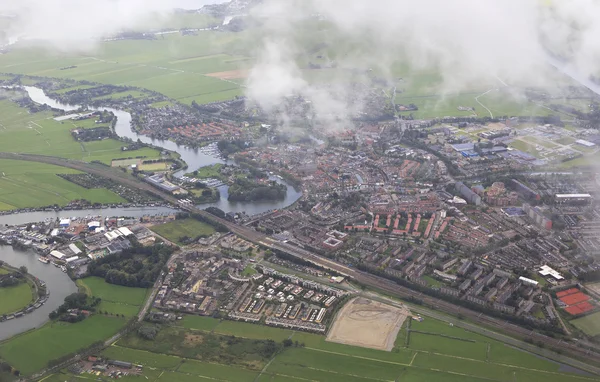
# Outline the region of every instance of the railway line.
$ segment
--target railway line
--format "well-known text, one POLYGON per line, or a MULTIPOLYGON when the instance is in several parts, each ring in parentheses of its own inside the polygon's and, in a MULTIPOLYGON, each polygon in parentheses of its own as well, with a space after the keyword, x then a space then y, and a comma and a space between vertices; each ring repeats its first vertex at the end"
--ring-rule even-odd
MULTIPOLYGON (((381 290, 393 296, 404 298, 415 297, 422 301, 425 306, 455 315, 459 314, 473 322, 492 328, 506 337, 511 336, 521 339, 532 339, 543 343, 548 347, 578 358, 567 358, 558 354, 553 359, 600 375, 600 368, 585 361, 590 361, 600 365, 600 354, 595 353, 579 347, 575 344, 561 339, 552 338, 497 318, 491 317, 479 312, 455 305, 446 301, 420 293, 386 279, 352 268, 332 260, 314 254, 304 249, 285 243, 275 241, 269 237, 250 228, 222 219, 196 207, 179 205, 177 199, 130 175, 118 170, 100 165, 53 157, 28 154, 0 153, 0 159, 22 160, 45 163, 70 168, 100 176, 150 193, 189 212, 196 213, 224 225, 234 233, 251 242, 270 248, 279 250, 302 259, 310 261, 319 266, 329 269, 353 279, 361 284, 381 290)), ((533 353, 536 347, 526 343, 521 343, 519 347, 530 349, 533 353)), ((430 314, 429 310, 420 308, 424 313, 430 314)), ((413 307, 414 312, 419 312, 419 307, 413 307)), ((550 354, 542 354, 550 358, 550 354)))

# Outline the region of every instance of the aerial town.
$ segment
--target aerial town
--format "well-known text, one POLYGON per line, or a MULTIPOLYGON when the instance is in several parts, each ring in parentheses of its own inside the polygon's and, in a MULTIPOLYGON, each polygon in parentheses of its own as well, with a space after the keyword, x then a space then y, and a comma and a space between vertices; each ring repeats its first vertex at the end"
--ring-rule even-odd
MULTIPOLYGON (((172 382, 206 379, 225 381, 364 381, 421 380, 566 381, 595 380, 600 371, 600 88, 595 75, 583 81, 551 67, 557 87, 509 84, 498 76, 484 93, 437 94, 447 73, 425 73, 405 68, 384 69, 333 54, 334 19, 325 5, 297 18, 315 30, 314 46, 291 60, 290 71, 297 88, 273 89, 277 103, 263 102, 255 89, 262 63, 246 47, 256 28, 252 7, 260 7, 269 0, 233 0, 193 10, 174 9, 175 26, 105 33, 97 57, 86 54, 22 61, 20 44, 0 42, 0 381, 72 382, 79 379, 172 382)), ((0 13, 0 28, 14 19, 0 13)))

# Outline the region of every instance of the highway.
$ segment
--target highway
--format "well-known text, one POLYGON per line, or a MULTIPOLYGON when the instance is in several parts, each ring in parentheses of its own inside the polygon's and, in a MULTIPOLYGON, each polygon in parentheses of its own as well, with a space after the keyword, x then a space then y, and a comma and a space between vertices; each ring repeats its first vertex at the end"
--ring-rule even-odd
MULTIPOLYGON (((600 355, 580 348, 573 343, 546 336, 497 318, 491 317, 476 311, 461 307, 440 299, 423 294, 397 284, 392 281, 352 268, 332 260, 322 257, 298 247, 285 243, 276 242, 265 235, 247 227, 238 225, 227 220, 219 218, 203 210, 188 206, 179 206, 185 210, 198 214, 224 225, 234 233, 251 242, 282 251, 294 256, 310 261, 319 266, 333 270, 362 284, 401 298, 415 297, 421 300, 425 306, 455 315, 460 314, 471 321, 493 329, 499 333, 503 333, 501 341, 514 343, 515 339, 507 340, 511 336, 522 339, 530 338, 536 341, 542 342, 548 347, 560 350, 563 354, 567 353, 577 359, 567 358, 558 354, 554 357, 548 352, 526 343, 515 345, 520 347, 570 365, 599 374, 600 369, 583 361, 588 360, 600 364, 600 355)), ((174 205, 178 205, 177 199, 130 175, 116 169, 101 165, 53 157, 26 154, 0 153, 0 158, 39 162, 66 167, 104 177, 112 180, 150 193, 174 205)), ((410 307, 414 312, 419 312, 419 307, 410 307)), ((424 314, 431 315, 430 310, 423 309, 424 314)), ((148 302, 142 311, 146 311, 150 305, 148 302)), ((153 290, 153 295, 157 288, 156 284, 153 290)))

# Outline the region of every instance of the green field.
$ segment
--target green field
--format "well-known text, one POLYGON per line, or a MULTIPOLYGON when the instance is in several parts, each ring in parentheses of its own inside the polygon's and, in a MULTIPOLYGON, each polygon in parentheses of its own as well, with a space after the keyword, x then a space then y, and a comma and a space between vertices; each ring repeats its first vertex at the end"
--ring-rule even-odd
POLYGON ((94 203, 119 203, 126 201, 114 192, 105 189, 87 189, 66 180, 55 174, 75 174, 81 172, 62 167, 40 163, 0 159, 0 210, 8 210, 29 207, 40 207, 57 204, 63 206, 74 200, 84 199, 94 203))
POLYGON ((202 167, 190 173, 188 173, 185 175, 189 177, 204 178, 211 178, 220 179, 221 175, 219 171, 223 166, 223 165, 219 163, 214 165, 206 166, 202 167))
POLYGON ((89 318, 74 324, 55 322, 48 324, 39 329, 20 335, 0 344, 0 357, 25 374, 30 374, 47 366, 48 361, 52 360, 77 351, 94 343, 108 338, 119 330, 125 324, 125 319, 95 315, 89 318))
MULTIPOLYGON (((109 165, 115 159, 131 156, 142 156, 151 159, 160 157, 160 151, 149 148, 144 148, 124 154, 121 150, 123 143, 113 139, 89 142, 76 142, 69 131, 77 126, 74 121, 55 122, 51 112, 42 112, 31 114, 8 99, 2 99, 0 103, 0 152, 14 152, 54 156, 85 161, 99 161, 109 165)), ((77 173, 76 171, 56 166, 35 163, 5 160, 0 160, 0 210, 8 210, 29 207, 41 207, 51 205, 63 206, 74 200, 86 200, 93 203, 111 204, 126 202, 123 198, 105 189, 86 189, 56 176, 56 174, 68 174, 77 173)))
POLYGON ((509 382, 514 375, 517 381, 557 380, 572 381, 583 380, 576 375, 560 373, 558 364, 499 342, 438 320, 426 318, 423 322, 412 321, 411 329, 425 333, 411 332, 409 347, 405 348, 404 334, 392 352, 387 352, 327 342, 324 336, 244 323, 225 321, 219 322, 211 318, 189 316, 182 321, 183 327, 249 338, 268 338, 277 341, 288 338, 303 344, 305 348, 289 349, 277 356, 260 380, 271 381, 305 378, 318 381, 364 380, 370 378, 381 380, 403 380, 427 381, 436 376, 444 381, 459 377, 469 380, 484 380, 489 379, 509 382), (492 374, 485 375, 489 369, 492 374))
POLYGON ((23 308, 33 301, 32 290, 31 286, 27 282, 21 283, 15 286, 5 287, 0 287, 0 315, 16 312, 23 308))
POLYGON ((173 221, 163 224, 153 226, 151 229, 154 232, 170 241, 177 243, 181 245, 182 243, 180 239, 183 237, 194 238, 200 236, 210 236, 215 232, 214 228, 207 224, 193 219, 190 218, 186 219, 182 219, 173 221))
POLYGON ((122 142, 112 139, 88 142, 76 142, 71 135, 70 130, 77 127, 74 121, 67 121, 59 122, 54 120, 51 112, 41 112, 33 114, 9 100, 0 100, 0 151, 13 152, 54 156, 85 161, 100 161, 110 165, 111 161, 118 158, 144 156, 150 159, 158 158, 160 154, 159 150, 145 148, 125 153, 121 152, 122 142))
POLYGON ((595 336, 600 334, 600 312, 598 312, 570 321, 570 323, 582 331, 586 334, 590 336, 595 336))
POLYGON ((139 307, 143 304, 147 294, 147 289, 128 287, 106 283, 105 280, 99 277, 88 277, 86 278, 77 280, 77 285, 89 295, 101 298, 102 299, 102 303, 109 302, 113 304, 112 306, 121 305, 127 305, 135 307, 139 307))
POLYGON ((211 379, 236 382, 255 381, 304 381, 343 382, 352 381, 500 381, 504 382, 523 381, 589 381, 598 379, 559 372, 559 365, 443 322, 427 318, 422 322, 413 321, 412 329, 432 334, 412 333, 409 347, 405 349, 403 341, 398 342, 396 348, 390 352, 362 348, 327 342, 323 336, 231 321, 221 321, 204 317, 186 316, 181 323, 185 328, 250 338, 268 338, 277 341, 287 338, 303 343, 305 347, 290 347, 277 354, 260 375, 257 371, 235 366, 228 366, 194 360, 183 354, 171 355, 159 354, 163 352, 183 352, 195 356, 198 350, 193 350, 191 344, 185 349, 165 344, 175 338, 194 338, 192 332, 183 336, 179 330, 175 336, 169 330, 167 339, 161 339, 155 344, 128 339, 106 349, 103 354, 108 357, 144 365, 164 371, 159 381, 189 381, 211 379), (127 346, 141 347, 138 351, 127 346))

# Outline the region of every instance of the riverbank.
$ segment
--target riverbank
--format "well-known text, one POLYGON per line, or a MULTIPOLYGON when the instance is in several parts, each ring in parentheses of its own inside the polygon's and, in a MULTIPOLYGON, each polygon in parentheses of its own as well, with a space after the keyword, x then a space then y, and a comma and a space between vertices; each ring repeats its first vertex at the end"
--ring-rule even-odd
POLYGON ((97 210, 127 208, 129 208, 163 207, 174 208, 171 204, 165 203, 155 202, 157 203, 139 204, 128 203, 112 204, 102 204, 86 205, 68 206, 58 207, 50 206, 35 208, 25 208, 10 210, 0 211, 0 216, 7 215, 11 215, 24 213, 41 212, 57 212, 74 211, 97 210))
POLYGON ((0 288, 0 301, 2 301, 2 307, 0 307, 0 322, 18 318, 26 314, 30 314, 35 310, 41 307, 46 301, 48 297, 48 293, 45 283, 27 272, 25 273, 21 272, 21 269, 14 267, 7 263, 5 263, 0 267, 0 271, 4 270, 8 273, 18 273, 23 275, 24 283, 9 287, 0 288), (29 292, 29 298, 24 303, 25 292, 29 292))
MULTIPOLYGON (((212 150, 205 150, 179 145, 173 141, 156 139, 140 134, 132 129, 132 115, 126 111, 107 107, 97 107, 89 110, 105 110, 113 113, 118 118, 113 129, 119 138, 134 142, 138 141, 151 146, 179 154, 180 159, 191 169, 196 169, 215 164, 235 164, 235 162, 225 160, 215 155, 212 150)), ((256 215, 271 210, 286 208, 302 197, 302 192, 296 189, 283 179, 274 179, 279 183, 285 185, 287 189, 285 198, 281 200, 252 202, 237 202, 228 200, 228 186, 217 187, 221 196, 218 202, 200 205, 201 208, 216 207, 226 212, 243 213, 250 215, 256 215)), ((45 104, 55 109, 66 111, 80 110, 81 105, 64 105, 47 96, 42 89, 29 86, 24 87, 32 101, 41 105, 45 104)), ((186 173, 185 168, 173 173, 173 176, 180 178, 186 173)))
POLYGON ((38 257, 34 252, 15 249, 9 246, 0 245, 0 260, 14 268, 18 269, 19 267, 24 266, 28 269, 28 274, 33 278, 38 280, 41 275, 47 291, 52 291, 48 295, 47 293, 43 304, 28 313, 13 319, 0 322, 0 341, 11 337, 22 332, 41 327, 49 320, 48 314, 62 304, 66 296, 77 291, 76 285, 67 275, 57 268, 38 261, 38 257))

